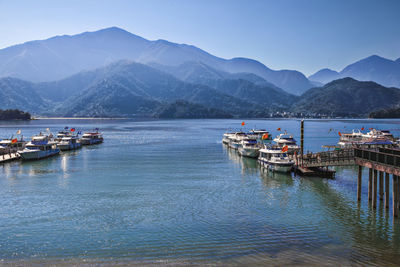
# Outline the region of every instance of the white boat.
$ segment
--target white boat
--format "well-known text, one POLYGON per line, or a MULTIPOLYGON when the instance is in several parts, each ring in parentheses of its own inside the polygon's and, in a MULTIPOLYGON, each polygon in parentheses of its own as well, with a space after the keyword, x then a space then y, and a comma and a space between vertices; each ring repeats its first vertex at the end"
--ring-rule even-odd
POLYGON ((243 132, 238 132, 229 137, 229 147, 237 151, 241 144, 241 140, 247 135, 243 132))
POLYGON ((368 133, 362 135, 362 141, 369 141, 377 139, 380 140, 385 140, 394 141, 395 139, 393 135, 387 130, 383 130, 383 131, 375 129, 371 129, 368 133))
POLYGON ((62 130, 64 131, 59 131, 57 134, 56 138, 54 140, 55 142, 59 142, 63 139, 62 138, 66 137, 71 136, 71 132, 67 130, 62 130))
POLYGON ((78 136, 65 136, 67 137, 63 137, 58 143, 57 141, 57 147, 62 151, 73 150, 77 149, 81 147, 81 143, 77 141, 79 141, 78 136))
POLYGON ((339 140, 338 145, 342 147, 347 147, 352 146, 355 144, 359 144, 361 141, 363 137, 363 133, 359 130, 352 130, 352 133, 341 133, 340 139, 339 140))
POLYGON ((245 157, 257 158, 259 154, 259 150, 261 149, 261 145, 258 143, 257 139, 249 137, 246 137, 242 139, 240 147, 238 149, 239 154, 245 157))
POLYGON ((249 131, 249 135, 255 135, 258 140, 268 141, 272 140, 272 136, 271 135, 267 130, 263 129, 253 129, 249 131), (265 136, 267 137, 263 139, 263 136, 265 136))
POLYGON ((6 139, 0 140, 0 155, 4 154, 13 153, 14 153, 23 149, 25 146, 27 142, 22 139, 22 137, 19 141, 17 138, 13 138, 9 139, 6 139))
POLYGON ((103 138, 101 134, 97 131, 95 132, 87 132, 83 134, 81 140, 80 138, 80 143, 83 145, 91 145, 98 144, 103 142, 103 138))
POLYGON ((30 160, 46 158, 55 155, 59 154, 60 150, 61 149, 57 148, 56 143, 51 140, 51 136, 41 134, 36 136, 32 137, 32 139, 26 146, 22 151, 18 152, 20 156, 21 156, 23 160, 30 160))
POLYGON ((368 133, 364 134, 359 131, 355 131, 354 129, 352 133, 342 133, 338 145, 341 147, 347 147, 358 146, 372 148, 386 147, 390 147, 395 146, 395 139, 392 134, 388 131, 382 131, 374 129, 371 129, 368 133))
POLYGON ((282 172, 289 172, 292 168, 294 164, 294 161, 289 158, 287 153, 283 152, 282 152, 281 148, 277 147, 270 147, 268 148, 264 148, 259 151, 260 155, 259 154, 258 160, 263 167, 271 171, 282 172))
POLYGON ((225 144, 229 144, 230 139, 228 138, 234 135, 236 133, 225 133, 223 136, 222 143, 225 144))
POLYGON ((274 139, 273 140, 277 145, 277 146, 281 149, 286 146, 287 146, 288 150, 287 151, 288 154, 293 154, 294 152, 298 152, 300 148, 297 144, 296 141, 291 134, 287 134, 286 132, 281 134, 280 134, 274 139))

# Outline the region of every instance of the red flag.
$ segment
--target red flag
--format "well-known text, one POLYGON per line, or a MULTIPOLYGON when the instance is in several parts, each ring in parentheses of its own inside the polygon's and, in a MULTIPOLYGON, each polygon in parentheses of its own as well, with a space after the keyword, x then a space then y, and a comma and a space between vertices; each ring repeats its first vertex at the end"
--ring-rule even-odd
POLYGON ((286 144, 282 149, 281 151, 283 152, 287 152, 288 151, 288 147, 286 144))
POLYGON ((281 128, 277 128, 277 131, 281 131, 281 128))
POLYGON ((364 129, 364 127, 362 127, 361 130, 362 132, 364 129))
POLYGON ((12 144, 17 143, 18 139, 17 141, 17 138, 13 139, 11 141, 12 144))
POLYGON ((71 128, 70 131, 73 132, 75 131, 75 128, 71 128))
POLYGON ((339 130, 338 135, 341 136, 342 136, 341 132, 339 130))
POLYGON ((269 135, 270 134, 266 133, 262 136, 262 140, 264 140, 268 139, 269 135))
POLYGON ((243 127, 245 124, 244 120, 241 124, 243 127))

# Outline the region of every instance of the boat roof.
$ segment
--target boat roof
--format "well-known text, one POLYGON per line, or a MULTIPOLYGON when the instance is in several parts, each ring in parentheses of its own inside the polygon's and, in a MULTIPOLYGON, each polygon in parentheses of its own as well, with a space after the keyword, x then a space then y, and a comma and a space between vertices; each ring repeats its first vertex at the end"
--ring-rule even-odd
POLYGON ((243 142, 251 143, 255 143, 255 144, 259 142, 255 139, 243 139, 243 142))
POLYGON ((266 148, 258 150, 263 153, 268 153, 272 154, 281 153, 285 153, 287 152, 282 152, 281 149, 275 148, 266 148))
POLYGON ((28 143, 27 146, 41 146, 48 145, 48 142, 46 141, 32 141, 28 143))

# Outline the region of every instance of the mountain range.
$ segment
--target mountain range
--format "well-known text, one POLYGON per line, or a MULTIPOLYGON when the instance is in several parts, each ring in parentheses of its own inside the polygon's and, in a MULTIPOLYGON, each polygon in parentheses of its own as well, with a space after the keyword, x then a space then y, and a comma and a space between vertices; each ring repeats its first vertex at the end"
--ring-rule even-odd
POLYGON ((342 71, 338 72, 328 69, 323 69, 308 77, 312 81, 319 82, 325 84, 331 81, 342 78, 347 77, 351 77, 360 81, 373 81, 388 87, 395 87, 400 88, 400 58, 396 60, 391 60, 375 55, 373 55, 349 65, 345 67, 342 71))
POLYGON ((33 41, 5 48, 0 50, 0 77, 13 77, 34 82, 54 81, 62 79, 82 71, 103 67, 120 60, 128 60, 143 64, 154 63, 170 66, 176 66, 189 61, 201 62, 213 68, 231 73, 244 72, 253 73, 263 78, 281 88, 295 94, 300 94, 314 85, 300 72, 291 70, 272 70, 256 60, 244 58, 223 59, 212 55, 194 46, 169 42, 165 40, 150 41, 116 27, 112 27, 94 32, 87 32, 70 36, 66 35, 58 36, 45 40, 33 41))
POLYGON ((360 81, 371 77, 382 80, 382 84, 398 84, 400 60, 392 61, 375 56, 370 57, 350 65, 339 73, 326 68, 307 78, 299 72, 286 70, 274 71, 257 61, 244 58, 224 59, 216 57, 196 47, 184 44, 177 44, 162 40, 150 41, 118 28, 113 27, 95 32, 88 32, 71 36, 57 36, 46 40, 29 42, 0 50, 0 83, 0 104, 2 108, 21 109, 37 115, 61 116, 108 117, 144 117, 171 118, 204 117, 208 118, 223 117, 268 117, 289 112, 297 114, 340 116, 365 116, 372 111, 395 107, 400 103, 399 89, 381 85, 374 82, 364 82, 342 77, 347 75, 357 76, 360 81))

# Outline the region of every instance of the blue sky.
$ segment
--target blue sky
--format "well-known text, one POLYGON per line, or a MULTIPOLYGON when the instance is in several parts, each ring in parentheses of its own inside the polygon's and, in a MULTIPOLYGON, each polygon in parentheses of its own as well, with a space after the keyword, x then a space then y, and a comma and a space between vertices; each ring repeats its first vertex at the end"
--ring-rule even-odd
POLYGON ((96 0, 72 0, 64 1, 36 0, 32 1, 0 0, 0 48, 36 39, 44 39, 55 35, 74 34, 86 31, 92 31, 112 26, 117 26, 150 40, 165 39, 174 42, 191 44, 223 58, 246 57, 256 59, 273 69, 296 69, 308 75, 324 67, 340 70, 348 64, 370 55, 375 54, 391 59, 400 58, 400 1, 396 0, 358 0, 335 1, 325 0, 279 0, 274 1, 262 0, 245 1, 225 0, 155 0, 132 1, 114 0, 110 1, 96 0))

